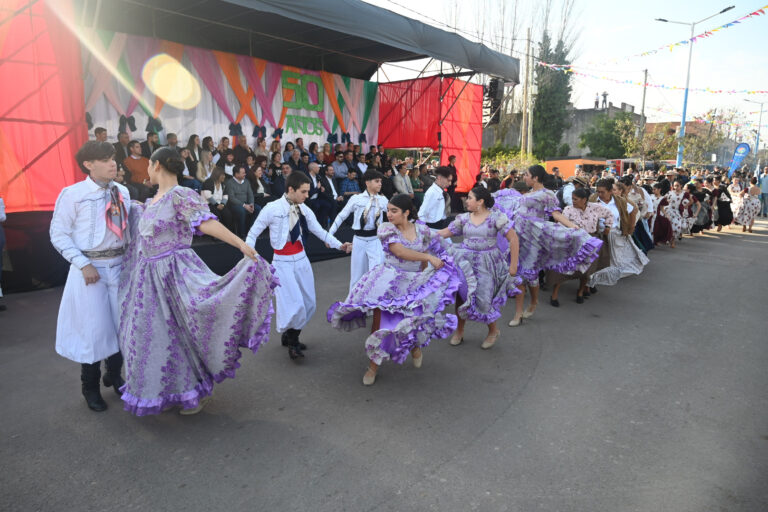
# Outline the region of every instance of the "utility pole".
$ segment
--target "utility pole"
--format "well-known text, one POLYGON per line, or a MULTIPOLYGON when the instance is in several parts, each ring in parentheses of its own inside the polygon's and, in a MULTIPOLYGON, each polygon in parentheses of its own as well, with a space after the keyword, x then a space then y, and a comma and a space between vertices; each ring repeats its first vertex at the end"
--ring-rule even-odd
POLYGON ((682 117, 678 139, 678 146, 676 163, 676 167, 681 167, 683 162, 684 143, 688 97, 689 93, 690 74, 693 45, 693 41, 695 26, 716 16, 724 13, 734 8, 736 6, 730 6, 714 14, 696 22, 687 22, 673 21, 662 18, 657 18, 656 21, 685 25, 690 26, 691 30, 689 39, 687 42, 689 49, 687 71, 683 105, 682 117))
POLYGON ((528 121, 528 102, 529 92, 528 88, 529 84, 529 65, 530 43, 530 27, 527 31, 526 60, 525 65, 525 71, 523 89, 523 105, 521 111, 520 147, 520 151, 523 156, 525 155, 527 148, 527 143, 528 131, 527 127, 528 121))
POLYGON ((647 85, 648 79, 648 70, 646 69, 644 70, 643 91, 641 107, 641 125, 640 140, 641 162, 642 167, 641 172, 645 172, 645 159, 644 140, 646 124, 646 120, 644 112, 646 96, 647 85))
POLYGON ((533 100, 534 62, 534 58, 533 54, 530 50, 531 39, 530 28, 528 30, 528 35, 529 61, 528 66, 530 70, 529 76, 528 95, 528 111, 527 134, 527 154, 532 155, 532 110, 533 100))
POLYGON ((759 156, 759 152, 760 132, 762 123, 763 105, 767 102, 760 102, 752 100, 746 99, 744 101, 760 105, 760 112, 756 136, 755 153, 754 151, 756 166, 755 171, 755 175, 758 176, 760 163, 759 156))

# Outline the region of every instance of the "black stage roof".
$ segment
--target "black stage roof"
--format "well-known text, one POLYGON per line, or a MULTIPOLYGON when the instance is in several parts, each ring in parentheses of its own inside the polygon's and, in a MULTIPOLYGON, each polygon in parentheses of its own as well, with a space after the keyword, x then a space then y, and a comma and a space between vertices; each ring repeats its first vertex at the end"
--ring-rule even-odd
POLYGON ((314 70, 323 70, 360 79, 371 79, 380 64, 429 57, 470 70, 518 83, 519 60, 495 51, 457 35, 358 0, 77 0, 82 23, 89 27, 97 14, 96 27, 108 30, 159 38, 199 47, 253 56, 279 63, 314 70))

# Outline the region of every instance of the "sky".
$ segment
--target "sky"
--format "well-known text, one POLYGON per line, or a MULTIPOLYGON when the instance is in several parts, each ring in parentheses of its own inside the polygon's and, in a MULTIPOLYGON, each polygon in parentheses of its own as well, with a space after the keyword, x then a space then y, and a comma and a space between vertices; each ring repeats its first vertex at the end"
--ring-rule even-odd
MULTIPOLYGON (((695 26, 694 35, 737 19, 768 4, 768 0, 741 1, 737 0, 646 0, 642 2, 629 2, 622 0, 570 0, 574 2, 573 14, 567 19, 567 28, 575 38, 572 64, 581 72, 615 79, 642 82, 644 69, 648 69, 649 82, 684 87, 689 49, 685 46, 646 57, 630 57, 690 37, 690 26, 659 22, 655 18, 687 22, 698 21, 733 5, 733 9, 695 26)), ((690 88, 768 90, 768 9, 765 15, 751 18, 693 44, 690 88)), ((373 4, 449 31, 455 26, 466 38, 477 40, 476 34, 481 33, 489 46, 493 37, 491 28, 503 1, 510 10, 516 0, 418 0, 364 0, 373 4)), ((742 119, 757 126, 760 106, 743 100, 765 101, 760 142, 768 141, 768 95, 722 94, 689 92, 687 120, 715 108, 722 110, 734 108, 741 112, 742 119)), ((596 93, 608 92, 608 99, 618 106, 622 101, 633 105, 640 112, 643 88, 574 75, 572 101, 577 108, 592 108, 596 93)), ((517 0, 518 33, 509 32, 508 39, 495 42, 513 50, 517 58, 525 49, 524 42, 508 40, 523 37, 525 28, 531 26, 533 40, 539 40, 542 32, 541 0, 517 0)), ((650 122, 680 121, 683 107, 683 92, 648 88, 646 98, 646 116, 650 122)), ((414 77, 415 73, 400 68, 386 67, 387 76, 393 80, 414 77)), ((558 12, 563 0, 552 0, 553 12, 558 12)), ((410 62, 403 66, 421 69, 423 62, 410 62)), ((560 23, 552 22, 556 31, 560 23)))

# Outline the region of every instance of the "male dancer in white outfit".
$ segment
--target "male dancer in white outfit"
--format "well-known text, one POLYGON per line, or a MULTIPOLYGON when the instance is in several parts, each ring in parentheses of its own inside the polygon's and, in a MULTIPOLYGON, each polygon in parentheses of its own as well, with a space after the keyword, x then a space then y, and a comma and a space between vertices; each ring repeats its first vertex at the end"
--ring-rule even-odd
POLYGON ((60 355, 81 364, 82 392, 89 408, 95 411, 104 411, 107 407, 100 393, 101 361, 106 359, 106 371, 103 381, 105 386, 114 388, 119 395, 124 382, 121 375, 123 359, 119 350, 117 334, 119 315, 117 292, 123 254, 127 245, 130 198, 127 188, 113 181, 117 173, 117 167, 113 157, 116 149, 108 142, 88 141, 80 148, 75 157, 82 171, 89 176, 85 180, 63 189, 57 199, 50 227, 51 243, 71 265, 62 297, 57 323, 56 350, 60 355))
POLYGON ((354 232, 350 272, 350 292, 359 279, 372 268, 384 261, 384 254, 382 246, 377 236, 377 230, 380 224, 384 222, 384 216, 387 210, 388 202, 387 198, 379 193, 381 188, 383 175, 374 169, 370 169, 365 172, 363 176, 366 188, 365 192, 351 196, 347 204, 337 216, 328 232, 333 235, 351 213, 353 217, 352 228, 354 232))
POLYGON ((451 183, 452 176, 449 167, 439 167, 435 173, 435 181, 426 191, 422 204, 418 212, 419 219, 426 223, 427 226, 434 230, 439 230, 448 226, 447 217, 450 207, 450 202, 448 199, 448 195, 445 190, 451 183))
POLYGON ((280 284, 275 290, 277 331, 282 334, 282 344, 288 348, 290 358, 294 360, 302 357, 306 346, 299 342, 299 335, 314 313, 316 308, 313 271, 304 250, 305 238, 309 231, 329 246, 347 252, 351 250, 351 243, 342 243, 323 229, 312 211, 304 203, 308 196, 311 179, 301 172, 292 172, 286 179, 286 192, 283 197, 267 204, 261 211, 250 229, 246 239, 246 244, 254 248, 258 236, 269 227, 271 245, 274 251, 272 264, 280 284))

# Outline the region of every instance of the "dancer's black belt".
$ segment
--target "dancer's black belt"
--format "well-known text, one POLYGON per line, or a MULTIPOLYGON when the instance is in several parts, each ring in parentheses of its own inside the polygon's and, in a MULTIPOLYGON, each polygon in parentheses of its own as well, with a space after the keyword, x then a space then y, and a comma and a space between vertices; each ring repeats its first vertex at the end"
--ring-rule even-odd
POLYGON ((362 230, 354 230, 354 235, 360 237, 373 237, 377 236, 377 231, 376 229, 368 230, 364 230, 360 229, 362 230))
POLYGON ((447 227, 448 223, 447 219, 442 219, 442 220, 432 223, 426 223, 427 226, 432 229, 440 230, 446 227, 447 227))

